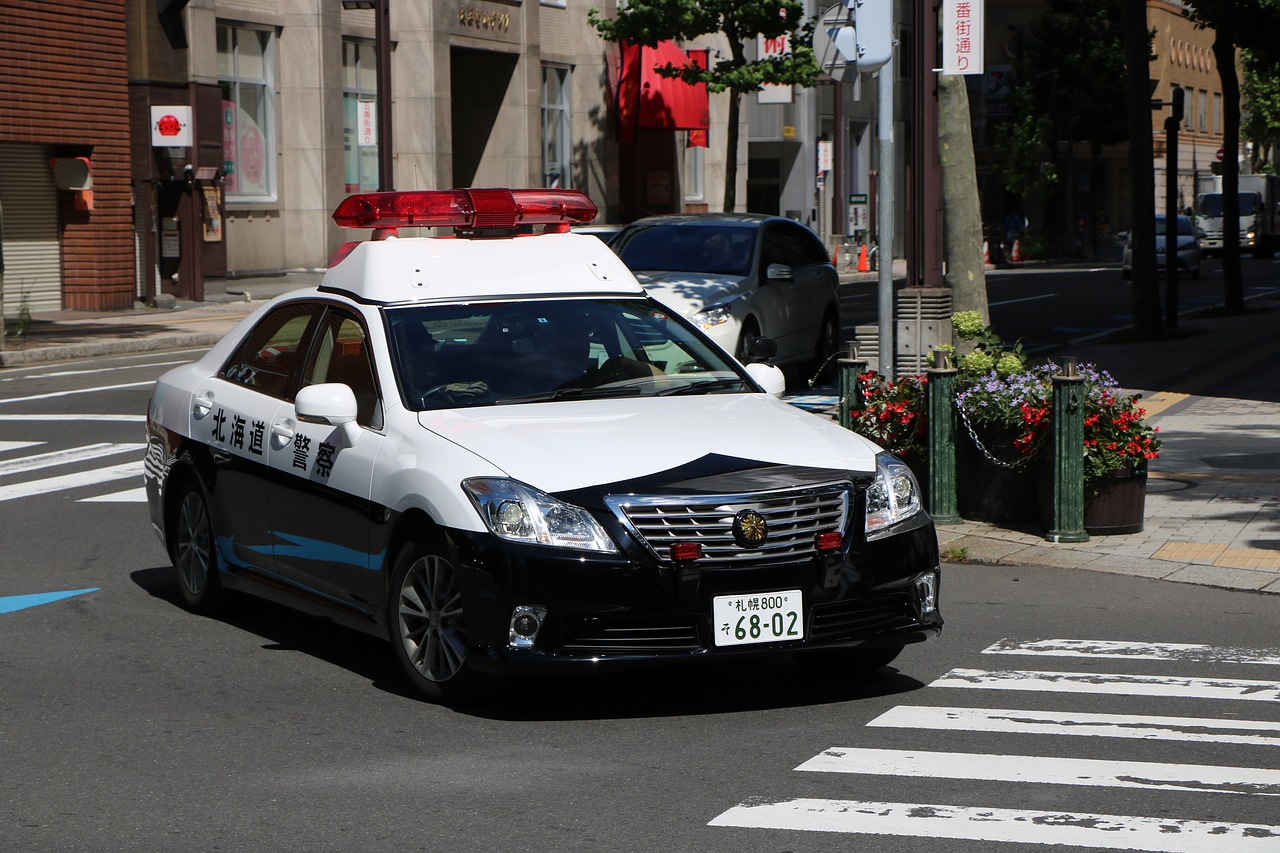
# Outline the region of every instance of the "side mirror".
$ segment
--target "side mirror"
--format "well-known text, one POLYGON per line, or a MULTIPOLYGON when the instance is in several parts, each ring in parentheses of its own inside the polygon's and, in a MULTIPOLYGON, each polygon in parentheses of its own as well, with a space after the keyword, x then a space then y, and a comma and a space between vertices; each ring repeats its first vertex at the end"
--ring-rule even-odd
POLYGON ((357 402, 352 390, 348 385, 337 383, 324 383, 305 387, 299 391, 295 399, 295 410, 299 420, 310 423, 340 427, 349 445, 353 445, 359 436, 361 431, 356 419, 357 415, 357 402))
POLYGON ((746 365, 746 370, 749 376, 769 394, 775 396, 780 396, 786 389, 786 379, 782 370, 775 366, 761 362, 754 362, 746 365))
POLYGON ((767 281, 780 281, 789 280, 793 277, 792 268, 786 264, 772 263, 767 266, 765 277, 767 281))
POLYGON ((747 341, 747 355, 753 361, 760 361, 767 362, 777 356, 777 341, 770 337, 758 336, 747 341))

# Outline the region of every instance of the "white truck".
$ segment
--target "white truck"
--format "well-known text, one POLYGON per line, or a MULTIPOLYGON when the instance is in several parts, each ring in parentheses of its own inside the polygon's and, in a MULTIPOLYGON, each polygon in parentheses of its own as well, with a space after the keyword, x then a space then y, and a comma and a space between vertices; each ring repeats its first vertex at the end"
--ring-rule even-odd
MULTIPOLYGON (((1280 246, 1280 219, 1276 207, 1280 200, 1280 175, 1239 175, 1238 189, 1239 207, 1239 244, 1242 252, 1249 251, 1256 257, 1271 257, 1280 246)), ((1221 176, 1214 176, 1210 179, 1203 179, 1196 203, 1197 224, 1206 233, 1201 242, 1202 254, 1206 256, 1221 255, 1223 244, 1223 197, 1221 176)))

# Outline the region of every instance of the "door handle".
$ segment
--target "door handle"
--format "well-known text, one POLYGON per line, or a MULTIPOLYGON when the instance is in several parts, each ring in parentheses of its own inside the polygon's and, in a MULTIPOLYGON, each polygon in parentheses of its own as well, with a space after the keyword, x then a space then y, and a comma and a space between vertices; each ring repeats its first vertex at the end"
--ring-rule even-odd
POLYGON ((280 447, 284 447, 292 442, 296 433, 296 425, 294 421, 290 419, 284 419, 273 424, 271 428, 271 434, 274 442, 280 447))
POLYGON ((202 419, 208 415, 212 409, 214 400, 214 396, 212 391, 204 391, 194 399, 192 412, 195 419, 202 419))

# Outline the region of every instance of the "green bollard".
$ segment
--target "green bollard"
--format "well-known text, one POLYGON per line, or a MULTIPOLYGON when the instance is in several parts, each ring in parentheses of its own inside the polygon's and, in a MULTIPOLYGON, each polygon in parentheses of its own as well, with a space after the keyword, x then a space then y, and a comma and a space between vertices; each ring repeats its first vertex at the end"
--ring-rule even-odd
POLYGON ((1082 542, 1090 539, 1083 526, 1084 476, 1084 455, 1083 432, 1085 378, 1077 372, 1077 359, 1073 357, 1062 358, 1062 373, 1052 376, 1053 469, 1052 525, 1045 538, 1051 542, 1082 542))
POLYGON ((861 384, 857 378, 867 370, 867 360, 857 358, 856 348, 849 346, 849 357, 838 359, 839 391, 840 395, 839 410, 839 423, 843 428, 852 429, 851 409, 862 408, 864 401, 861 384))
POLYGON ((926 369, 926 394, 928 481, 926 491, 927 509, 936 524, 956 524, 962 522, 958 512, 955 449, 955 414, 954 399, 957 370, 950 366, 946 350, 934 349, 933 366, 926 369))

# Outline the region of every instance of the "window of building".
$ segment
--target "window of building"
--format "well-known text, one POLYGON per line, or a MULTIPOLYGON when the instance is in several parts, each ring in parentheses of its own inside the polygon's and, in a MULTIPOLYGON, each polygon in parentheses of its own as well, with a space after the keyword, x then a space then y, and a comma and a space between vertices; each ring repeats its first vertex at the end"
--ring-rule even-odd
POLYGON ((273 31, 219 22, 217 29, 218 75, 222 92, 225 171, 225 190, 229 201, 273 201, 276 196, 276 174, 274 155, 276 144, 275 110, 273 97, 274 87, 275 41, 273 31))
POLYGON ((692 132, 685 133, 686 141, 684 152, 683 187, 684 198, 686 202, 701 202, 705 200, 704 181, 704 170, 705 146, 693 146, 689 138, 692 132))
POLYGON ((1221 93, 1214 93, 1213 98, 1213 130, 1216 134, 1221 132, 1222 110, 1222 97, 1221 93))
POLYGON ((551 188, 571 188, 570 161, 570 105, 569 99, 570 69, 562 66, 543 65, 542 103, 542 126, 544 186, 551 188))
POLYGON ((1197 127, 1202 131, 1207 130, 1206 115, 1208 96, 1207 90, 1200 90, 1197 102, 1197 127))
POLYGON ((376 106, 376 50, 373 42, 351 39, 343 39, 343 91, 345 191, 349 193, 378 190, 379 186, 378 140, 376 106))

